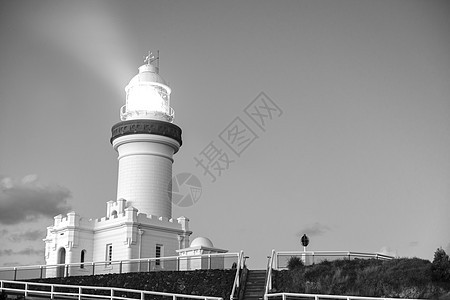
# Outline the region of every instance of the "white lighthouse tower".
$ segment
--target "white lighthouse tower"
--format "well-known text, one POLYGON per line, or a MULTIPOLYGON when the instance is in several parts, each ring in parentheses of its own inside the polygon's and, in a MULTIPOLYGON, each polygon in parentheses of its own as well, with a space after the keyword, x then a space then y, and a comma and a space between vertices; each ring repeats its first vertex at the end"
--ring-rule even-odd
MULTIPOLYGON (((126 103, 120 110, 121 121, 112 127, 112 136, 110 140, 114 149, 118 152, 118 176, 117 199, 106 202, 106 216, 96 219, 83 218, 75 212, 70 212, 65 216, 59 215, 54 217, 54 224, 48 227, 45 241, 45 257, 47 265, 64 264, 76 264, 66 268, 48 269, 46 277, 87 274, 96 273, 108 273, 136 271, 141 267, 125 261, 129 260, 170 256, 177 256, 177 250, 189 247, 189 238, 192 233, 189 229, 189 221, 186 217, 172 218, 171 186, 173 155, 179 150, 182 143, 181 136, 181 129, 173 123, 174 112, 170 105, 171 90, 159 73, 158 62, 160 57, 155 57, 150 53, 145 60, 145 64, 139 67, 139 73, 133 77, 126 87, 126 103), (104 262, 88 268, 86 262, 104 262)), ((151 268, 162 269, 175 267, 158 261, 151 268)))
POLYGON ((118 155, 119 165, 117 199, 125 199, 140 212, 145 214, 168 218, 172 217, 171 185, 173 156, 179 149, 182 143, 181 136, 181 129, 173 123, 174 112, 170 105, 170 98, 171 90, 165 81, 159 74, 159 67, 153 64, 159 60, 150 54, 146 59, 146 63, 139 68, 139 73, 133 77, 125 89, 126 93, 126 104, 120 109, 121 122, 113 126, 111 142, 118 155))

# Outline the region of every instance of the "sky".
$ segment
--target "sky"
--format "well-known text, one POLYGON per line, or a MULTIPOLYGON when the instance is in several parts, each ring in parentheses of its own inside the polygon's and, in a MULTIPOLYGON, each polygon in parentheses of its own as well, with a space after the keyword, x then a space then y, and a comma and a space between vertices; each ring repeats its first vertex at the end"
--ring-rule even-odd
POLYGON ((401 257, 418 257, 432 260, 435 250, 440 247, 450 252, 450 16, 450 2, 429 0, 355 1, 350 0, 330 1, 48 1, 0 0, 0 266, 44 264, 44 236, 55 215, 75 211, 85 218, 100 218, 106 214, 106 201, 116 200, 118 157, 110 143, 111 127, 119 121, 119 108, 126 103, 124 88, 135 74, 149 50, 160 50, 160 72, 172 89, 171 105, 175 111, 175 123, 183 129, 183 145, 174 158, 173 175, 187 173, 197 177, 202 187, 201 197, 188 207, 173 206, 173 217, 187 216, 194 237, 209 237, 216 247, 234 252, 244 250, 249 268, 264 268, 271 250, 301 250, 300 237, 306 233, 310 238, 309 250, 334 250, 378 252, 401 257), (223 170, 214 170, 214 179, 196 163, 213 144, 229 161, 223 170), (248 135, 230 146, 229 133, 239 125, 248 135))

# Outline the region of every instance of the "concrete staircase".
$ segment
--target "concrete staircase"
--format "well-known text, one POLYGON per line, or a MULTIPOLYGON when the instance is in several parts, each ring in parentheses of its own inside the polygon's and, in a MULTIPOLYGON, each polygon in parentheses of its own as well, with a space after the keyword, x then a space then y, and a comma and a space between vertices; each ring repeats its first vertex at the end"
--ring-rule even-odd
POLYGON ((266 270, 249 270, 249 271, 246 283, 244 295, 244 300, 254 300, 263 299, 265 290, 265 288, 266 270))

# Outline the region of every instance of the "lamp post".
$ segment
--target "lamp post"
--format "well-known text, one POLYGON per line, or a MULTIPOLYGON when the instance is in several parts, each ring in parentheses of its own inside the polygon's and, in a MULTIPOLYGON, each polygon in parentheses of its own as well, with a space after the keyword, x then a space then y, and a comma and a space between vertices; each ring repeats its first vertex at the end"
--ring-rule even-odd
POLYGON ((306 265, 306 247, 307 247, 309 243, 309 239, 306 235, 305 233, 301 238, 301 244, 303 245, 303 249, 302 260, 305 265, 306 265))

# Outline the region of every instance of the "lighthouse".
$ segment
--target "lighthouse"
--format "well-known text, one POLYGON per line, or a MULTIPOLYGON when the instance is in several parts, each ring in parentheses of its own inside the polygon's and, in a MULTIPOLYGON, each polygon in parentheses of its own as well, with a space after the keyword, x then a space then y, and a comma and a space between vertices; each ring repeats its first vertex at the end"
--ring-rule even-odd
MULTIPOLYGON (((118 175, 117 198, 106 202, 106 215, 96 219, 84 218, 75 212, 69 212, 66 216, 60 215, 55 216, 53 225, 47 227, 47 234, 45 240, 45 257, 47 265, 70 264, 67 268, 49 268, 46 273, 47 277, 90 274, 109 273, 142 271, 142 266, 131 261, 137 259, 176 256, 178 250, 190 247, 189 238, 192 233, 189 229, 189 220, 185 217, 172 218, 171 188, 173 156, 181 148, 181 129, 173 123, 174 111, 170 105, 171 88, 159 74, 159 55, 155 56, 149 53, 142 66, 138 67, 138 72, 125 87, 125 103, 120 110, 120 122, 113 126, 110 141, 114 150, 118 152, 118 175)), ((147 264, 146 269, 172 269, 176 267, 173 262, 156 260, 153 265, 147 264)))
POLYGON ((126 96, 126 104, 120 109, 120 117, 122 121, 113 126, 111 141, 113 147, 118 153, 119 166, 118 171, 117 199, 125 199, 133 206, 139 209, 139 212, 160 217, 172 218, 172 210, 171 187, 173 155, 179 150, 182 143, 181 134, 181 129, 173 123, 174 117, 174 111, 170 105, 171 90, 167 83, 159 74, 159 57, 154 57, 150 52, 145 61, 147 63, 139 67, 139 73, 133 77, 125 88, 126 96))

